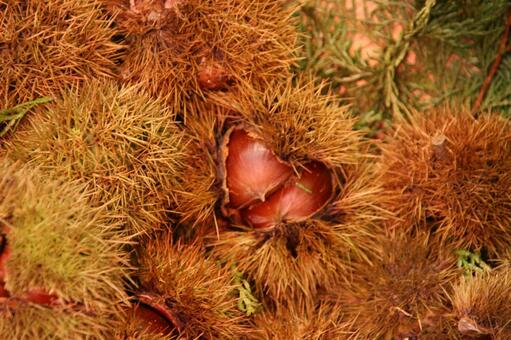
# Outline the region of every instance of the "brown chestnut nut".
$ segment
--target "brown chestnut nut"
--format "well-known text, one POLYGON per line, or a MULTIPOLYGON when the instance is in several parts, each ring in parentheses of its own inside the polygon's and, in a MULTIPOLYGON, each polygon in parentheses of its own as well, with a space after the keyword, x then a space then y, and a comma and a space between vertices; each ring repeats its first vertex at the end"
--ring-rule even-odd
POLYGON ((229 206, 235 208, 241 208, 258 200, 265 201, 267 195, 280 186, 292 175, 292 168, 280 160, 264 143, 250 135, 251 134, 241 129, 234 129, 227 135, 228 141, 227 147, 226 168, 226 184, 228 191, 228 196, 229 206))
POLYGON ((274 193, 264 202, 258 203, 251 206, 244 210, 242 214, 246 222, 255 228, 270 228, 282 222, 301 222, 311 217, 323 208, 328 202, 332 196, 333 192, 333 179, 330 170, 323 164, 319 162, 313 162, 306 164, 299 178, 293 178, 280 189, 274 193))

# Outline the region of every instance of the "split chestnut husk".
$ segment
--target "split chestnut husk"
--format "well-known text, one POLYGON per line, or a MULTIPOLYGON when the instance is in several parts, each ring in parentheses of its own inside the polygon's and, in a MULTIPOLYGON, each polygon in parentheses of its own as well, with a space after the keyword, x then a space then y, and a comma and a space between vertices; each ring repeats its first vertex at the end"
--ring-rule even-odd
POLYGON ((140 285, 139 291, 135 293, 135 299, 138 304, 138 309, 128 322, 126 327, 141 334, 157 334, 170 335, 193 339, 200 337, 208 339, 224 339, 241 337, 250 331, 244 322, 242 313, 237 309, 235 292, 236 288, 233 279, 233 273, 231 269, 221 266, 212 259, 207 257, 203 248, 199 243, 187 244, 173 241, 170 233, 163 233, 141 244, 138 252, 140 285), (139 327, 132 327, 135 322, 139 327), (143 332, 140 328, 147 328, 143 332))
POLYGON ((281 223, 292 222, 302 222, 319 212, 328 202, 332 198, 334 185, 331 171, 321 163, 315 162, 305 164, 299 176, 293 175, 292 167, 279 159, 254 133, 250 134, 241 127, 236 127, 226 133, 222 154, 224 158, 224 169, 220 172, 225 174, 224 187, 227 209, 223 209, 227 215, 234 214, 237 222, 247 224, 253 228, 262 229, 272 228, 281 223))
POLYGON ((158 304, 152 296, 142 294, 135 297, 135 300, 131 309, 128 313, 128 317, 124 329, 124 336, 126 337, 135 336, 143 338, 158 337, 158 336, 165 337, 176 335, 176 328, 171 319, 166 307, 160 304, 158 304))
POLYGON ((336 285, 343 280, 342 272, 349 264, 350 258, 360 256, 369 245, 370 229, 375 227, 382 212, 377 207, 380 199, 378 187, 370 170, 368 144, 361 139, 363 132, 353 130, 354 119, 330 97, 319 95, 321 88, 302 79, 297 86, 291 82, 274 84, 262 92, 249 86, 238 92, 216 93, 201 105, 194 105, 189 112, 191 118, 186 122, 185 133, 189 139, 185 168, 176 210, 182 215, 180 228, 205 235, 214 255, 223 261, 231 261, 254 282, 257 294, 264 296, 269 305, 303 309, 313 308, 316 293, 325 286, 336 285))

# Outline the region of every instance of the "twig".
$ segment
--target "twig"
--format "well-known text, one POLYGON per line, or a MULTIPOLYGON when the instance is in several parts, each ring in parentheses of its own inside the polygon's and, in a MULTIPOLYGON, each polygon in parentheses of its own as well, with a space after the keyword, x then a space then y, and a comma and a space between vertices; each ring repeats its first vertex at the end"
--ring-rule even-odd
POLYGON ((496 74, 500 65, 505 54, 511 51, 511 44, 508 45, 509 35, 510 37, 511 21, 511 7, 508 11, 508 15, 505 30, 500 41, 497 55, 486 77, 483 82, 478 96, 475 102, 471 112, 473 116, 477 117, 478 112, 496 74))

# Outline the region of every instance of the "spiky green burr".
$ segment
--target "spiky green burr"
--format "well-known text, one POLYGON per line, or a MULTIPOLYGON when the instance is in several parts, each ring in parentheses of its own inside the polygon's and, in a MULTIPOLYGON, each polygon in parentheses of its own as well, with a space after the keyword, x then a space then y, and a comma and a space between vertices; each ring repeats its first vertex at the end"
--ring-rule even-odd
POLYGON ((128 253, 122 248, 129 243, 117 225, 108 224, 108 211, 103 207, 92 207, 89 200, 91 196, 83 184, 51 179, 39 170, 1 160, 0 165, 0 224, 5 242, 1 251, 2 264, 0 281, 5 289, 0 300, 0 313, 3 321, 0 325, 1 338, 45 338, 54 336, 61 338, 92 337, 99 338, 104 337, 121 321, 122 306, 128 304, 124 286, 129 276, 128 253))

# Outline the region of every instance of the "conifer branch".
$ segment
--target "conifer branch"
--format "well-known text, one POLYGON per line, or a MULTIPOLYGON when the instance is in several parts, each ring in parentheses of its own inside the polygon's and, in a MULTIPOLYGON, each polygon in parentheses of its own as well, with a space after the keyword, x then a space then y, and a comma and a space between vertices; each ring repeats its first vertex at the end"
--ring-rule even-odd
POLYGON ((510 34, 511 22, 511 7, 508 12, 505 29, 500 41, 498 50, 496 58, 492 64, 488 73, 482 84, 479 94, 475 102, 471 112, 473 116, 477 116, 483 101, 489 89, 502 61, 505 54, 511 52, 511 43, 508 43, 510 34))
POLYGON ((390 46, 386 51, 383 59, 385 71, 382 73, 383 77, 384 104, 387 109, 390 109, 393 115, 404 113, 408 116, 410 112, 407 107, 399 98, 399 90, 395 80, 396 70, 405 58, 408 52, 412 39, 419 35, 424 31, 428 23, 432 9, 436 4, 436 0, 427 0, 424 6, 416 15, 405 32, 401 34, 393 46, 390 46))
POLYGON ((245 279, 243 273, 237 270, 235 264, 231 268, 236 271, 233 275, 234 282, 239 292, 239 296, 237 305, 238 309, 244 313, 247 316, 260 312, 262 309, 262 305, 252 293, 251 287, 249 282, 245 279))
POLYGON ((0 110, 0 128, 0 137, 4 136, 7 132, 15 127, 25 115, 30 110, 37 105, 41 104, 45 104, 51 101, 52 99, 48 97, 42 97, 31 101, 23 103, 11 108, 0 110))

